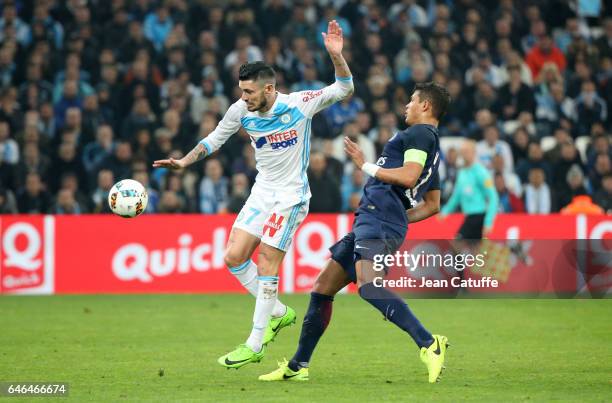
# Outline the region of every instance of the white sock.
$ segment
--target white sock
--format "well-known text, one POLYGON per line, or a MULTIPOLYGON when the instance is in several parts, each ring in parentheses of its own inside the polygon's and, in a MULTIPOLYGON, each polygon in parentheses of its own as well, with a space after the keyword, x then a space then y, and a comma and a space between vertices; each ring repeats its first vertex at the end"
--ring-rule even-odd
POLYGON ((253 319, 253 327, 250 335, 245 344, 254 351, 259 352, 262 347, 262 342, 265 330, 269 322, 274 305, 277 299, 278 283, 278 276, 258 276, 258 290, 255 309, 253 319))
MULTIPOLYGON (((239 266, 233 268, 229 268, 230 271, 250 293, 252 295, 257 298, 258 292, 258 286, 257 275, 258 277, 257 267, 253 261, 249 259, 249 260, 239 266)), ((272 312, 272 317, 282 317, 286 312, 286 306, 277 299, 272 312)))

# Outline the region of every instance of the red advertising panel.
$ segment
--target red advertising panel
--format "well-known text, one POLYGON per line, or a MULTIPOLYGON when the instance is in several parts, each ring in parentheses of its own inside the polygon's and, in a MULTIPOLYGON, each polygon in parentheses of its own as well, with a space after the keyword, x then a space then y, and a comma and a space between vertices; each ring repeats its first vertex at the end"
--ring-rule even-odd
MULTIPOLYGON (((132 219, 124 219, 114 216, 91 215, 87 216, 0 216, 0 293, 163 293, 200 292, 244 292, 237 280, 227 272, 223 259, 225 246, 234 219, 233 215, 147 215, 132 219)), ((611 257, 612 239, 612 218, 605 216, 561 216, 499 215, 490 238, 481 249, 488 254, 485 268, 466 270, 463 277, 467 279, 492 278, 500 283, 493 289, 483 288, 475 292, 574 292, 578 291, 607 292, 612 285, 611 257)), ((352 215, 310 214, 298 230, 281 268, 281 292, 308 292, 329 256, 328 247, 350 231, 353 219, 352 215)), ((451 253, 450 242, 462 222, 461 215, 452 215, 444 220, 432 218, 410 226, 407 239, 402 250, 415 254, 428 252, 451 253)), ((447 267, 423 266, 405 273, 410 278, 449 279, 456 274, 447 267)), ((421 287, 418 291, 453 292, 452 287, 421 287)))
POLYGON ((54 268, 54 218, 47 216, 16 216, 0 215, 0 293, 48 294, 53 292, 54 268))
POLYGON ((56 252, 58 267, 55 290, 59 293, 86 293, 199 292, 242 292, 241 286, 227 271, 223 260, 225 247, 234 216, 209 216, 201 215, 173 216, 151 215, 128 220, 115 216, 91 216, 85 217, 71 216, 57 217, 56 252))

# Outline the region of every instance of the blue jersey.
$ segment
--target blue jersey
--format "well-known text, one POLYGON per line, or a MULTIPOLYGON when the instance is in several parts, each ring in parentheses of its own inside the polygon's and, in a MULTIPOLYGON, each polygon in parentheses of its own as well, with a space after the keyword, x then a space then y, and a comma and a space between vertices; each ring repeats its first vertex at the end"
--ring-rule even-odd
POLYGON ((418 124, 395 134, 384 147, 383 152, 376 163, 383 168, 398 168, 404 165, 406 152, 415 153, 424 156, 423 170, 414 187, 410 189, 397 185, 385 183, 375 178, 370 178, 364 187, 364 193, 356 214, 373 214, 379 219, 388 222, 408 226, 406 210, 415 206, 427 191, 440 189, 438 170, 440 149, 439 142, 438 129, 433 125, 418 124))

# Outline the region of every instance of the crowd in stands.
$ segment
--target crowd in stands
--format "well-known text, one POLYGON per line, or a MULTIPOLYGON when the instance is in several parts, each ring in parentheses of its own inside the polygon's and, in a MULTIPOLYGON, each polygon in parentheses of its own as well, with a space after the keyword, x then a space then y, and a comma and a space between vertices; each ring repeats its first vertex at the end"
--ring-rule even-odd
MULTIPOLYGON (((525 0, 297 0, 161 0, 2 0, 0 4, 0 213, 74 214, 109 212, 106 196, 115 181, 133 177, 149 189, 149 213, 219 213, 240 211, 256 175, 253 145, 241 129, 215 155, 180 172, 152 168, 152 160, 169 157, 179 158, 215 128, 230 104, 241 96, 237 83, 238 67, 246 61, 264 60, 277 70, 277 90, 284 93, 320 88, 334 81, 333 69, 320 35, 330 19, 337 19, 345 35, 344 55, 354 75, 355 95, 322 111, 313 120, 309 180, 312 193, 310 212, 347 212, 355 210, 367 177, 350 163, 343 151, 342 138, 347 135, 361 145, 367 160, 374 162, 393 133, 405 129, 404 112, 415 83, 433 80, 447 86, 454 101, 440 127, 441 140, 461 138, 476 139, 478 160, 490 170, 500 197, 500 211, 542 214, 560 211, 577 196, 586 195, 605 211, 612 212, 611 126, 612 74, 612 18, 603 1, 525 0)), ((460 163, 456 146, 445 147, 441 172, 443 202, 450 196, 460 163)))

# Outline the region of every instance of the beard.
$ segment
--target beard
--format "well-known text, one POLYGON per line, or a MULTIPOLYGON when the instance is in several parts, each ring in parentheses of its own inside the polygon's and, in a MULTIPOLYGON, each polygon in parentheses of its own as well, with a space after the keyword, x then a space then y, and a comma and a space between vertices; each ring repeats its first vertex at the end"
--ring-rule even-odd
POLYGON ((268 103, 266 98, 264 96, 261 101, 260 101, 252 107, 252 109, 248 107, 247 109, 251 112, 259 111, 260 110, 268 106, 268 103))

